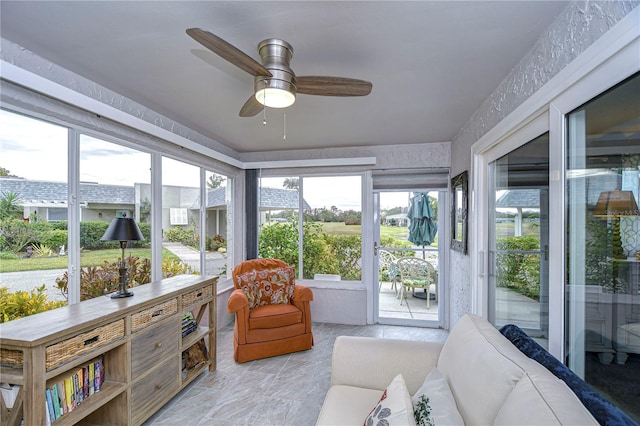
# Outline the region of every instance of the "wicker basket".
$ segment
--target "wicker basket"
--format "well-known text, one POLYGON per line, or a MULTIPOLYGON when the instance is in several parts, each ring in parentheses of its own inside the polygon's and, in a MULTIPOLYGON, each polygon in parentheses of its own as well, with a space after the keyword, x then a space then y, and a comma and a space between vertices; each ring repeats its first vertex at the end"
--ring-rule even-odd
POLYGON ((139 312, 132 315, 132 323, 131 328, 132 332, 139 331, 147 326, 170 316, 177 312, 177 300, 175 298, 154 306, 148 309, 139 312))
POLYGON ((105 345, 116 340, 124 337, 125 331, 125 325, 124 318, 114 322, 85 333, 80 334, 71 338, 47 347, 45 351, 45 361, 46 369, 50 370, 63 364, 83 354, 105 345))
POLYGON ((14 350, 10 349, 0 348, 0 364, 1 366, 17 368, 22 368, 24 355, 22 350, 14 350))
POLYGON ((211 297, 213 293, 213 286, 209 285, 210 286, 203 287, 199 289, 186 294, 182 295, 182 307, 184 308, 203 300, 211 297))

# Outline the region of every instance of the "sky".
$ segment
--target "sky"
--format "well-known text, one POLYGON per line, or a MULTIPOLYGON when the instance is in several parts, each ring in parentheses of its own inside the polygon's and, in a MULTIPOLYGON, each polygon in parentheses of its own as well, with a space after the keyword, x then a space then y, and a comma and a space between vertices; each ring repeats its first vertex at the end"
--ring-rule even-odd
MULTIPOLYGON (((67 128, 0 110, 0 166, 9 170, 10 174, 27 179, 63 182, 67 182, 67 128)), ((131 149, 85 135, 80 136, 80 181, 93 183, 130 186, 136 183, 150 183, 150 154, 131 149)), ((304 177, 304 199, 313 208, 330 208, 334 206, 341 210, 362 210, 360 195, 360 178, 355 176, 344 176, 340 177, 304 177)), ((199 182, 199 168, 191 165, 163 157, 163 181, 164 185, 189 186, 197 186, 199 182)), ((408 193, 404 192, 384 193, 380 205, 384 209, 408 205, 408 193)), ((262 185, 281 188, 285 178, 265 178, 262 185)))

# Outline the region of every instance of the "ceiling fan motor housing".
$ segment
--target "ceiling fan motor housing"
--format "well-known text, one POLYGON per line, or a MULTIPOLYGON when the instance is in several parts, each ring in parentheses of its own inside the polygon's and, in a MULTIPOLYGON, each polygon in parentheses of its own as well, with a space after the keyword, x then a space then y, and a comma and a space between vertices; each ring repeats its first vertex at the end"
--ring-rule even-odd
POLYGON ((291 45, 283 40, 272 38, 261 41, 258 46, 258 51, 262 61, 263 66, 272 73, 273 77, 256 76, 254 80, 254 88, 255 92, 267 88, 286 90, 295 96, 297 90, 296 87, 295 74, 289 65, 291 59, 293 54, 293 49, 291 45))

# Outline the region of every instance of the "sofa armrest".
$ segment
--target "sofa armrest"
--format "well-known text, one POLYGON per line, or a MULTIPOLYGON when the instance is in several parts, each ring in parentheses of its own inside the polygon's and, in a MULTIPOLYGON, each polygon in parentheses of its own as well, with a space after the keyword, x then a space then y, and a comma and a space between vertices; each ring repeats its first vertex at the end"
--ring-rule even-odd
POLYGON ((436 366, 443 344, 438 342, 413 341, 351 336, 338 336, 334 345, 332 360, 331 385, 345 385, 373 389, 384 390, 398 373, 402 373, 409 391, 413 395, 419 388, 430 371, 436 366))

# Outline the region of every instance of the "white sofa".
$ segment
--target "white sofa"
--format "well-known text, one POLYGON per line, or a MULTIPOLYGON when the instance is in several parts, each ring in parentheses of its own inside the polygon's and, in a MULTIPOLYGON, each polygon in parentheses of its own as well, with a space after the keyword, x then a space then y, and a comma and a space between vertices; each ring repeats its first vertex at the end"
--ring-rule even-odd
POLYGON ((483 318, 468 314, 461 318, 451 331, 445 343, 411 341, 345 336, 338 337, 335 342, 332 361, 331 384, 317 421, 317 425, 362 425, 381 397, 382 393, 399 372, 404 377, 408 392, 412 395, 418 390, 431 370, 437 367, 448 383, 459 412, 466 425, 514 425, 518 424, 539 425, 597 425, 598 423, 566 384, 541 365, 523 354, 483 318))

